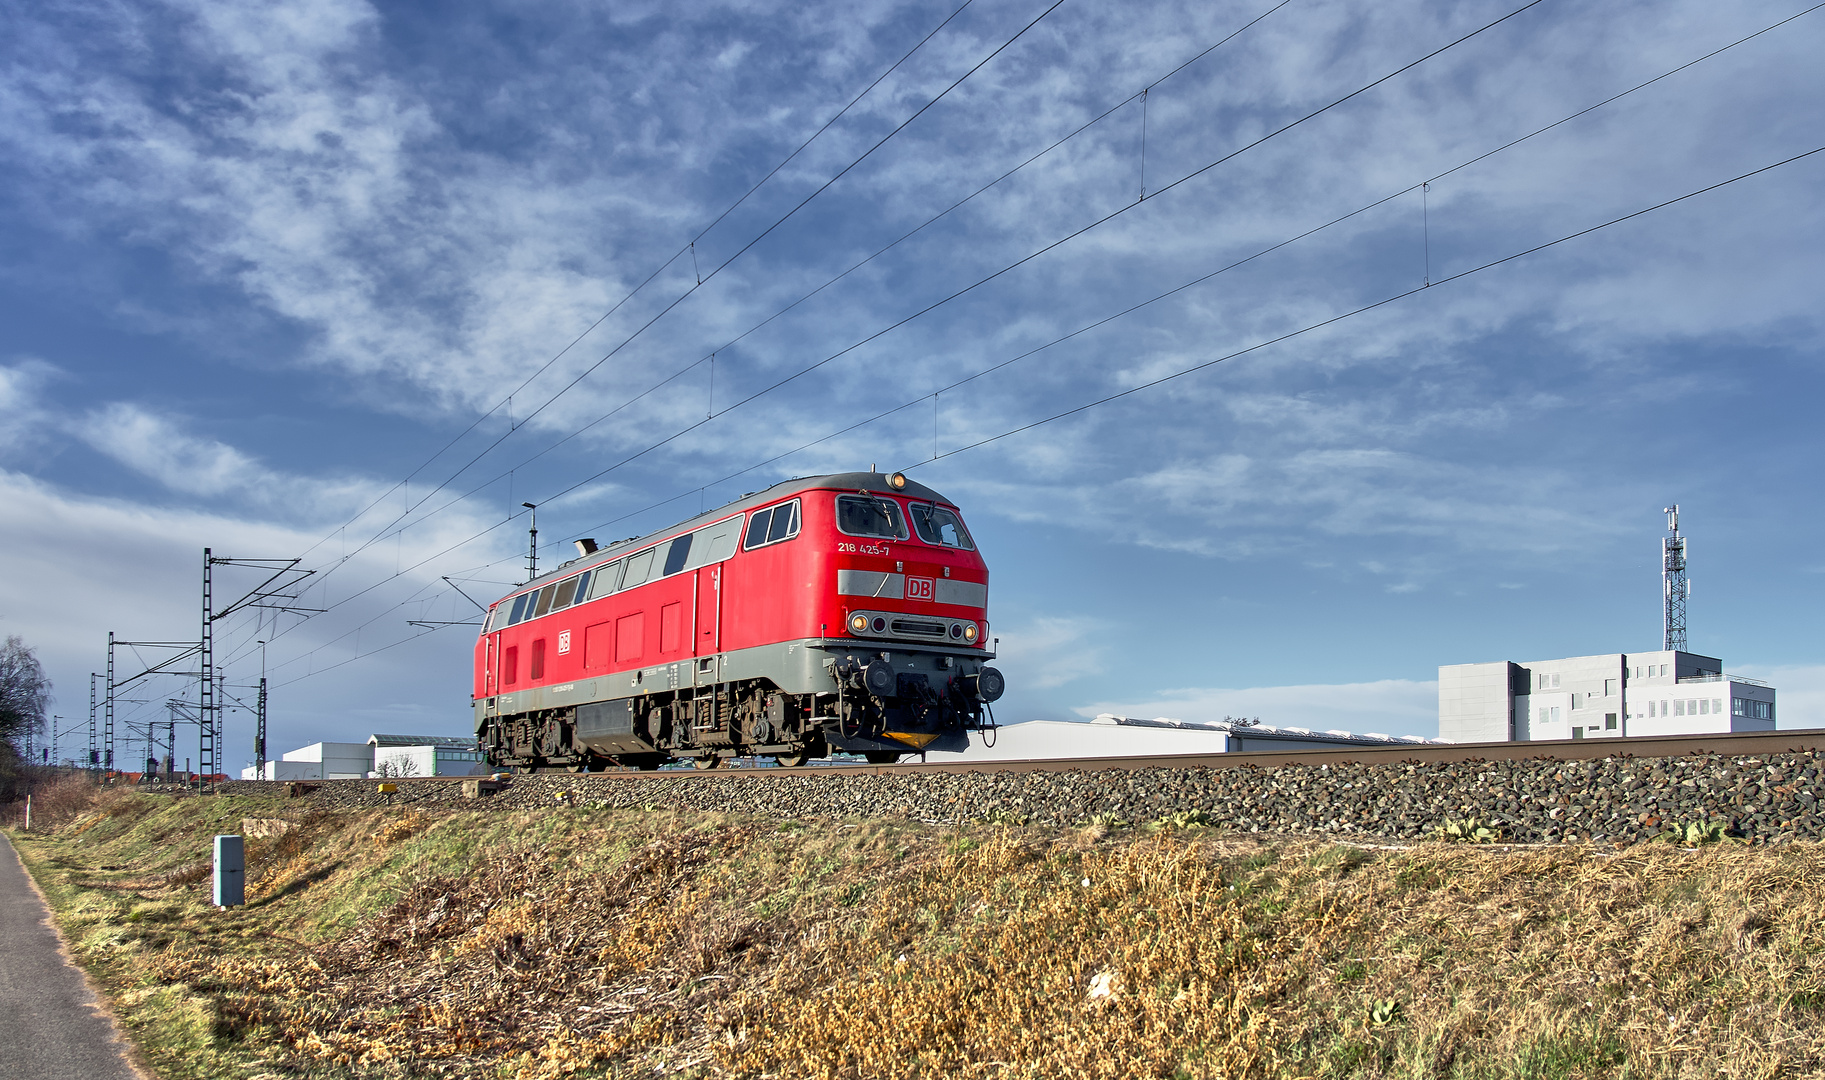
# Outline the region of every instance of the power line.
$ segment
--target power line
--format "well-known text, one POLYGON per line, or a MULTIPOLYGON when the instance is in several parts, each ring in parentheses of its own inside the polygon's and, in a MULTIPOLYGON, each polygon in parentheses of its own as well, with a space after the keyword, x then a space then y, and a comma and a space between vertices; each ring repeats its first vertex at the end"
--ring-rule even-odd
POLYGON ((1737 176, 1483 264, 1424 285, 1397 293, 1380 300, 1154 379, 944 453, 935 458, 908 466, 906 471, 945 457, 954 456, 1126 397, 1190 374, 1421 293, 1636 218, 1823 152, 1824 145, 1737 176))
MULTIPOLYGON (((1140 199, 1136 199, 1080 228, 981 278, 857 341, 763 388, 740 399, 713 416, 688 424, 669 435, 625 457, 604 469, 553 494, 545 496, 542 502, 547 502, 564 496, 664 446, 710 422, 715 418, 737 409, 773 392, 810 373, 896 330, 1002 276, 1033 260, 1038 258, 1103 225, 1142 204, 1140 199)), ((1337 99, 1246 144, 1158 189, 1154 194, 1155 198, 1249 151, 1280 135, 1313 119, 1422 63, 1427 61, 1536 6, 1546 0, 1530 0, 1526 4, 1440 47, 1337 99)), ((476 491, 502 479, 497 476, 482 485, 478 485, 467 492, 448 501, 431 513, 438 512, 465 499, 476 491)), ((579 431, 567 436, 552 447, 540 452, 541 455, 589 427, 607 418, 605 415, 579 431)), ((662 386, 684 372, 680 371, 658 385, 662 386)), ((656 385, 632 400, 638 400, 654 390, 656 385)), ((1246 25, 1251 25, 1272 12, 1276 7, 1246 25)), ((1186 61, 1167 76, 1181 69, 1193 61, 1186 61)), ((627 406, 628 402, 611 411, 610 415, 627 406)), ((1212 50, 1208 49, 1199 56, 1206 55, 1212 50)), ((1236 34, 1232 34, 1225 41, 1232 39, 1236 34)), ((584 376, 579 376, 572 386, 584 376)), ((491 531, 504 521, 486 531, 491 531)), ((429 515, 418 519, 422 522, 429 515)), ((514 520, 511 515, 506 521, 514 520)))
MULTIPOLYGON (((776 219, 759 234, 752 238, 730 257, 712 269, 709 274, 697 277, 694 285, 686 289, 638 327, 618 344, 543 402, 469 460, 452 475, 451 480, 460 475, 512 435, 520 427, 528 423, 585 378, 639 337, 649 328, 681 304, 728 266, 762 240, 814 199, 859 165, 871 155, 971 76, 992 60, 1065 2, 1065 0, 1054 0, 1054 2, 1037 17, 953 82, 937 95, 933 97, 886 135, 877 141, 858 157, 854 159, 783 215, 776 219)), ((559 358, 555 356, 548 362, 499 403, 487 413, 480 417, 459 435, 411 475, 420 471, 471 431, 490 415, 509 402, 512 398, 552 365, 559 358)), ((663 270, 679 257, 689 251, 694 254, 694 244, 704 233, 700 233, 694 239, 657 270, 656 270, 612 309, 603 316, 564 350, 566 352, 585 336, 622 306, 636 293, 657 277, 663 270)), ((360 545, 356 550, 357 554, 376 541, 390 529, 410 514, 412 508, 409 504, 406 511, 392 522, 382 527, 374 537, 360 545)), ((894 66, 896 68, 915 52, 964 8, 960 7, 936 29, 898 61, 894 66)), ((352 520, 357 520, 380 502, 397 490, 410 479, 409 475, 407 480, 395 485, 372 503, 352 520)), ((866 89, 845 108, 845 112, 864 96, 869 91, 866 89)), ((890 67, 889 72, 885 73, 867 89, 872 89, 894 69, 890 67)), ((328 541, 327 535, 314 545, 307 552, 328 541)), ((750 189, 737 203, 747 198, 754 189, 750 189)), ((718 220, 734 209, 733 204, 718 220)), ((804 148, 802 146, 791 155, 795 156, 804 148)), ((425 500, 421 500, 421 504, 429 499, 429 495, 425 500)), ((777 166, 773 172, 779 171, 777 166)), ((760 185, 756 183, 755 190, 760 185)), ((340 528, 347 528, 346 524, 340 528)), ((709 231, 707 226, 704 232, 709 231)), ((830 123, 834 123, 834 117, 830 123)), ((805 145, 809 145, 809 139, 805 145)))
MULTIPOLYGON (((982 377, 992 372, 1000 369, 1045 349, 1095 328, 1099 326, 1103 325, 1112 320, 1123 316, 1148 305, 1156 302, 1159 300, 1182 291, 1186 289, 1201 283, 1229 270, 1260 257, 1273 251, 1305 238, 1317 232, 1349 219, 1377 206, 1381 205, 1391 200, 1416 189, 1422 185, 1416 184, 1384 197, 1348 213, 1323 224, 1307 230, 1293 237, 1276 244, 1272 245, 1242 259, 1231 263, 1224 267, 1195 279, 1179 286, 1150 298, 1147 300, 1129 307, 1081 327, 1071 332, 1028 351, 994 365, 990 367, 952 383, 940 389, 938 392, 947 392, 975 379, 982 377)), ((1520 144, 1543 133, 1551 130, 1581 116, 1585 115, 1595 110, 1646 87, 1658 82, 1674 74, 1687 69, 1705 60, 1715 56, 1735 46, 1760 36, 1786 23, 1817 10, 1821 7, 1825 7, 1825 4, 1819 4, 1805 10, 1795 15, 1789 17, 1762 29, 1728 44, 1705 54, 1704 55, 1680 65, 1652 78, 1647 80, 1619 93, 1610 96, 1592 105, 1577 111, 1549 124, 1543 126, 1532 131, 1527 134, 1508 141, 1490 150, 1475 156, 1461 163, 1443 171, 1425 181, 1420 182, 1425 183, 1435 182, 1439 179, 1452 174, 1475 163, 1486 159, 1496 154, 1520 144)), ((885 411, 869 418, 860 421, 840 430, 824 436, 796 448, 774 456, 766 460, 747 467, 734 473, 732 473, 720 480, 712 482, 714 484, 720 484, 743 474, 790 456, 819 443, 838 436, 854 429, 860 427, 905 408, 920 401, 923 401, 925 397, 930 396, 930 392, 920 394, 922 395, 904 404, 885 411)), ((408 572, 432 560, 457 549, 465 544, 481 537, 499 527, 500 524, 504 524, 513 519, 511 517, 499 523, 473 535, 467 539, 449 547, 426 559, 414 564, 400 573, 408 572)), ((633 511, 627 514, 611 519, 607 522, 602 523, 604 526, 644 513, 670 502, 676 501, 676 500, 685 496, 681 494, 661 501, 653 504, 640 510, 633 511)), ((411 597, 390 609, 388 610, 397 610, 397 608, 403 606, 407 603, 415 602, 419 602, 419 596, 416 592, 413 597, 411 597)), ((1279 340, 1284 340, 1284 336, 1283 338, 1278 338, 1252 346, 1251 346, 1249 350, 1242 350, 1245 352, 1260 348, 1273 343, 1279 340)), ((978 443, 939 455, 937 456, 949 456, 955 453, 961 452, 966 449, 971 449, 979 445, 983 445, 983 443, 978 443)), ((1027 425, 1026 427, 1015 429, 1009 432, 1006 432, 1001 435, 994 437, 995 439, 1004 438, 1011 434, 1017 433, 1022 430, 1025 430, 1029 427, 1038 425, 1027 425)), ((1132 393, 1147 387, 1145 386, 1133 388, 1120 394, 1112 396, 1105 400, 1113 400, 1117 397, 1123 396, 1128 393, 1132 393)), ((312 653, 305 655, 310 655, 331 644, 349 636, 346 633, 340 637, 329 642, 315 650, 312 650, 312 653)), ((1062 418, 1064 416, 1072 414, 1068 412, 1066 413, 1062 413, 1057 416, 1048 418, 1038 422, 1040 424, 1047 423, 1054 419, 1062 418)), ((1322 323, 1320 324, 1314 324, 1314 326, 1308 327, 1296 332, 1294 334, 1307 332, 1310 330, 1326 324, 1322 323)), ((1358 311, 1349 313, 1343 316, 1336 317, 1338 318, 1347 318, 1349 315, 1358 314, 1365 310, 1369 310, 1371 308, 1363 308, 1358 311)), ((1398 294, 1397 296, 1389 298, 1390 299, 1379 302, 1384 303, 1392 302, 1393 299, 1398 299, 1406 294, 1398 294)), ((562 494, 575 490, 575 488, 582 485, 578 484, 564 490, 564 492, 559 492, 562 494)), ((1455 275, 1450 278, 1442 279, 1441 282, 1454 280, 1458 277, 1465 276, 1463 275, 1455 275)), ((362 627, 369 625, 378 620, 379 616, 377 616, 376 619, 372 619, 367 622, 362 624, 362 627)), ((1617 222, 1610 222, 1603 226, 1599 226, 1587 231, 1595 231, 1595 229, 1600 228, 1607 227, 1608 224, 1614 224, 1617 222)), ((1651 207, 1645 211, 1641 211, 1641 213, 1649 212, 1654 209, 1658 209, 1659 205, 1655 207, 1651 207)), ((354 595, 335 605, 340 607, 340 603, 354 599, 354 595)), ((1221 362, 1222 359, 1227 359, 1232 357, 1223 357, 1209 363, 1221 362)), ((383 582, 377 584, 374 586, 370 586, 368 590, 363 590, 363 592, 369 591, 380 584, 385 583, 383 582)), ((1530 251, 1521 253, 1523 255, 1532 253, 1532 250, 1539 250, 1537 249, 1531 249, 1530 251)), ((1563 242, 1564 239, 1569 239, 1572 237, 1567 237, 1553 243, 1563 242)), ((500 562, 509 561, 506 559, 496 560, 494 562, 500 562)), ((1680 200, 1672 200, 1667 204, 1660 204, 1663 205, 1670 205, 1670 202, 1675 202, 1680 200)), ((1102 402, 1097 402, 1087 407, 1092 407, 1102 402)), ((548 496, 546 499, 555 498, 558 496, 548 496)), ((1489 268, 1486 266, 1484 267, 1479 267, 1478 270, 1489 268)), ((483 564, 484 566, 493 565, 493 563, 489 563, 487 564, 483 564)), ((1692 196, 1683 196, 1680 198, 1688 198, 1692 196)), ((1465 273, 1473 273, 1478 271, 1469 271, 1465 273)), ((700 424, 694 424, 692 427, 700 426, 700 424)), ((1509 258, 1515 258, 1520 256, 1512 256, 1509 258)), ((1733 181, 1727 181, 1724 183, 1735 182, 1733 181)), ((1242 353, 1232 354, 1233 355, 1240 355, 1242 353)), ((1369 307, 1379 306, 1379 305, 1372 305, 1369 307)), ((1186 370, 1198 370, 1196 368, 1186 370)), ((400 574, 394 574, 395 578, 400 574)), ((1583 235, 1582 233, 1573 235, 1583 235)), ((1208 366, 1208 362, 1207 364, 1200 366, 1208 366)), ((994 441, 994 439, 984 441, 994 441)), ((356 631, 351 631, 348 633, 353 633, 356 631)), ((1295 335, 1286 335, 1290 337, 1295 335)), ((1784 162, 1776 164, 1784 164, 1784 162)), ((593 480, 595 477, 589 478, 593 480)), ((418 591, 422 593, 422 589, 418 591)), ((1754 175, 1752 174, 1744 174, 1747 175, 1754 175)), ((1620 220, 1627 220, 1625 219, 1617 219, 1620 220)), ((1542 245, 1545 246, 1552 246, 1550 245, 1542 245)), ((1508 15, 1503 18, 1509 17, 1508 15)), ((1491 265, 1497 265, 1492 263, 1491 265)), ((586 484, 588 481, 584 481, 586 484)))
MULTIPOLYGON (((1407 289, 1374 302, 1202 362, 977 441, 905 467, 907 472, 940 459, 961 454, 1121 399, 1230 360, 1297 337, 1528 256, 1626 222, 1824 152, 1823 145, 1776 162, 1488 262, 1418 287, 1407 289)), ((364 654, 360 654, 319 671, 331 670, 365 656, 381 652, 434 632, 429 629, 364 654)), ((898 411, 924 399, 924 395, 889 412, 898 411)), ((288 685, 310 675, 304 675, 279 685, 288 685)))
MULTIPOLYGON (((996 177, 753 325, 709 353, 684 366, 579 428, 573 429, 535 453, 415 519, 416 525, 494 484, 609 419, 685 375, 706 360, 711 360, 883 255, 1042 158, 1233 39, 1292 1, 1281 0, 1277 3, 1127 97, 996 177)), ((387 537, 396 524, 401 532, 411 524, 401 524, 405 517, 434 497, 430 494, 386 526, 368 544, 387 537)), ((487 454, 485 450, 449 478, 453 480, 487 454)), ((551 400, 576 385, 575 380, 551 400)), ((714 419, 714 410, 706 419, 714 419)))

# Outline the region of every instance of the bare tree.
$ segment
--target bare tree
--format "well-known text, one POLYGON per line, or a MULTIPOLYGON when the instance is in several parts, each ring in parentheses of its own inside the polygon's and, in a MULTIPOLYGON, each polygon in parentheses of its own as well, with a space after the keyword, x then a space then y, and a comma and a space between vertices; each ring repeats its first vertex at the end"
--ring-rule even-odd
POLYGON ((50 702, 51 685, 33 651, 17 636, 9 636, 0 648, 0 803, 23 797, 29 785, 28 763, 21 752, 27 733, 42 728, 50 702))
POLYGON ((41 728, 51 701, 52 684, 32 650, 19 636, 7 636, 4 646, 0 646, 0 740, 12 743, 24 736, 27 731, 41 728))
POLYGON ((410 756, 403 754, 395 754, 377 762, 375 773, 381 777, 390 778, 407 778, 419 775, 418 765, 410 756))

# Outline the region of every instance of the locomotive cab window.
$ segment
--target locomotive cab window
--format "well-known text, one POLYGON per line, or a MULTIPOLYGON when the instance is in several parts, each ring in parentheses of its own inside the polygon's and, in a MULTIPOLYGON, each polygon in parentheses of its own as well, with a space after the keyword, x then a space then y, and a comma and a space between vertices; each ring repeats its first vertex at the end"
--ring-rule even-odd
POLYGON ((930 504, 915 503, 910 506, 910 513, 914 526, 922 540, 929 544, 974 551, 973 542, 956 513, 948 509, 930 504))
POLYGON ((758 511, 751 517, 744 544, 745 548, 750 549, 796 537, 800 530, 800 517, 799 500, 795 499, 770 508, 758 511))
POLYGON ((898 503, 891 499, 861 495, 844 495, 837 498, 837 523, 840 531, 851 536, 906 539, 908 535, 898 503))
POLYGON ((513 625, 522 621, 530 598, 533 594, 523 594, 514 599, 510 614, 506 621, 506 625, 513 625))

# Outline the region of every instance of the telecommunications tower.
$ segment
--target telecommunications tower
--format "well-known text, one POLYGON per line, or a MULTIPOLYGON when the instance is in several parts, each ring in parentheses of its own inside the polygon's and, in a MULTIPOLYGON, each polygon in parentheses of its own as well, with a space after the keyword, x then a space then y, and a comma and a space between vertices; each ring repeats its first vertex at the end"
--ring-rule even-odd
POLYGON ((1668 519, 1668 535, 1663 538, 1663 611, 1664 649, 1684 651, 1687 647, 1686 616, 1686 603, 1690 590, 1687 574, 1687 540, 1679 531, 1679 506, 1675 505, 1664 509, 1668 519))

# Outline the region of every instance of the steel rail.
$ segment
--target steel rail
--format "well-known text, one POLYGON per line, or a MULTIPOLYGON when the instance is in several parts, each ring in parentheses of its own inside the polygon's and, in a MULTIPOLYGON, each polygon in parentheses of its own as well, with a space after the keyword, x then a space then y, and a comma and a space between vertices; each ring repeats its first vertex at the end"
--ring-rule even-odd
POLYGON ((1548 760, 1581 761, 1620 757, 1644 759, 1708 755, 1736 756, 1825 750, 1825 728, 1760 732, 1653 737, 1610 737, 1598 739, 1372 746, 1357 746, 1334 750, 1275 750, 1194 754, 931 763, 909 762, 890 765, 849 765, 653 771, 621 770, 573 775, 615 778, 765 776, 1006 772, 1136 771, 1150 769, 1233 768, 1362 764, 1441 764, 1488 761, 1548 760))
MULTIPOLYGON (((1651 759, 1717 755, 1730 757, 1825 751, 1825 728, 1723 734, 1441 744, 1402 744, 1382 746, 1354 746, 1336 750, 1292 749, 1218 753, 931 763, 914 761, 894 764, 835 764, 822 766, 651 770, 617 769, 579 774, 556 768, 538 773, 509 773, 506 780, 529 776, 636 780, 664 778, 793 777, 828 775, 1122 771, 1157 769, 1216 769, 1357 764, 1443 764, 1533 760, 1575 762, 1612 758, 1651 759)), ((489 779, 491 774, 474 775, 267 782, 300 784, 443 782, 489 779)))

